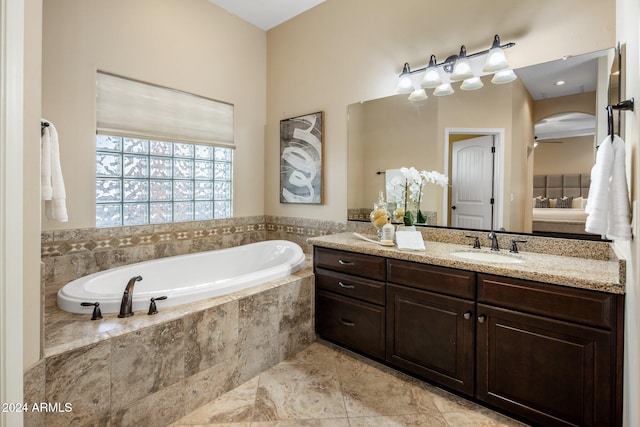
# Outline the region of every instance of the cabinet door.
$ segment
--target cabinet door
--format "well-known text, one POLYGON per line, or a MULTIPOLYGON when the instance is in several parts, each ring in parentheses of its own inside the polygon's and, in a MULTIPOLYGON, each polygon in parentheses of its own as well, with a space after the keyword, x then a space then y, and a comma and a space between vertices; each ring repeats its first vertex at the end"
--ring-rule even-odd
POLYGON ((612 379, 614 338, 611 332, 494 307, 478 304, 477 345, 477 397, 481 400, 544 425, 571 426, 615 426, 614 407, 615 387, 612 379))
POLYGON ((323 291, 318 291, 316 298, 316 332, 321 336, 372 356, 381 359, 385 357, 384 335, 385 308, 354 299, 323 291))
POLYGON ((474 302, 462 299, 391 284, 387 284, 387 361, 427 379, 433 380, 469 395, 473 395, 474 367, 474 302))

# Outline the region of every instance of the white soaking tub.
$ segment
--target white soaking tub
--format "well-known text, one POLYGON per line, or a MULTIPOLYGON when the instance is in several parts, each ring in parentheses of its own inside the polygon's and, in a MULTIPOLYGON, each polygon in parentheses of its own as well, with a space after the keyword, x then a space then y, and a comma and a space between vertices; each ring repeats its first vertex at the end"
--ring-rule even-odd
POLYGON ((81 307, 82 302, 99 302, 102 313, 119 313, 124 290, 130 279, 137 276, 143 277, 133 285, 133 312, 148 311, 151 298, 167 296, 166 300, 157 303, 159 307, 168 307, 224 295, 288 275, 302 268, 305 264, 305 255, 300 246, 293 242, 282 240, 271 240, 224 249, 157 259, 114 268, 80 278, 66 284, 57 294, 57 306, 65 311, 75 313, 91 313, 92 307, 81 307))

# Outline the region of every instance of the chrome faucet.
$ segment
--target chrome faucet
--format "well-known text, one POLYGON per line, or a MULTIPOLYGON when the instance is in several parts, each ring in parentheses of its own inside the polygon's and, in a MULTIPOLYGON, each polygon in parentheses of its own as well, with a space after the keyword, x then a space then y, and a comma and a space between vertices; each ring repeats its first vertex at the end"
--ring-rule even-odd
POLYGON ((134 314, 132 310, 133 289, 135 282, 143 280, 142 276, 136 276, 131 278, 128 282, 124 291, 120 308, 120 312, 118 316, 120 318, 130 317, 134 314))
POLYGON ((491 241, 491 250, 494 251, 498 251, 500 250, 498 242, 498 238, 495 232, 494 231, 490 231, 487 236, 491 241))

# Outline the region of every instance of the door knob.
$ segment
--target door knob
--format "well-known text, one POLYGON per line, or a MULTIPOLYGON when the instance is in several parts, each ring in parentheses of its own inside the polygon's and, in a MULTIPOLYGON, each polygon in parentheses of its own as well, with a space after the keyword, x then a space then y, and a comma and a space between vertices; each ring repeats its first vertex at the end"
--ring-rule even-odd
POLYGON ((456 208, 456 206, 454 205, 450 208, 453 210, 457 209, 456 208))
POLYGON ((471 312, 465 312, 463 315, 463 316, 465 320, 469 320, 471 318, 472 314, 471 312))
POLYGON ((486 319, 486 316, 485 315, 482 315, 478 316, 478 319, 479 323, 484 323, 486 319))

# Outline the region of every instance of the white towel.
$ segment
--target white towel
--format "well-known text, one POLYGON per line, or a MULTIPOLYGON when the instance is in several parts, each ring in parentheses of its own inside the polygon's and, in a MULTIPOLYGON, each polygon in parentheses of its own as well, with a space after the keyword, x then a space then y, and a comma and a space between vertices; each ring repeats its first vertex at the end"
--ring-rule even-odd
POLYGON ((613 143, 608 135, 599 147, 596 158, 596 162, 591 172, 591 181, 588 200, 585 210, 588 215, 585 226, 585 232, 599 234, 604 238, 619 240, 630 240, 631 234, 629 212, 629 200, 625 169, 625 145, 621 138, 614 136, 613 143))
POLYGON ((63 177, 60 163, 59 146, 59 141, 57 131, 52 123, 44 119, 41 121, 50 124, 43 129, 41 140, 41 199, 45 201, 45 214, 48 219, 63 222, 67 222, 68 218, 66 206, 66 195, 63 177))

